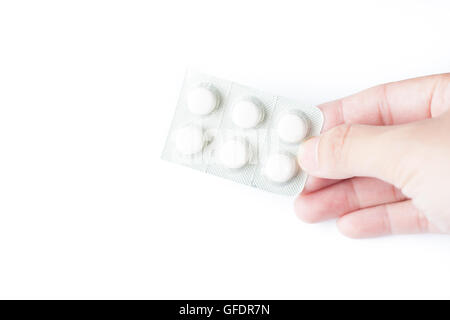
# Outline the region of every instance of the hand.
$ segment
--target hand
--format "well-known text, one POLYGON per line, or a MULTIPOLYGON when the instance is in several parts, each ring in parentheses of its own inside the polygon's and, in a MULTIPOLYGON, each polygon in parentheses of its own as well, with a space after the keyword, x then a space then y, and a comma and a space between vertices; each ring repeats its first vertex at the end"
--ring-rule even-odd
POLYGON ((450 73, 381 85, 342 99, 321 105, 325 120, 323 133, 319 136, 308 139, 299 146, 298 159, 300 166, 311 175, 302 194, 296 199, 295 208, 297 215, 306 222, 316 222, 336 218, 338 227, 343 234, 355 238, 407 233, 436 232, 450 233, 450 73))

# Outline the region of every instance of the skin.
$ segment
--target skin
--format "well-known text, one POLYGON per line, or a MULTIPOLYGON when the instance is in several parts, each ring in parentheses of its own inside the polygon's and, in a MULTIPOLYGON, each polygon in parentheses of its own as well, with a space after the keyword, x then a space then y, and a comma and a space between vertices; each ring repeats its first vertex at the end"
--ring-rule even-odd
POLYGON ((310 176, 304 190, 295 201, 295 210, 299 218, 306 222, 314 223, 330 219, 337 219, 337 226, 344 235, 354 238, 361 238, 397 234, 426 233, 450 233, 450 73, 407 80, 380 85, 345 98, 320 105, 325 119, 323 133, 319 136, 308 139, 299 146, 298 159, 300 165, 310 176))

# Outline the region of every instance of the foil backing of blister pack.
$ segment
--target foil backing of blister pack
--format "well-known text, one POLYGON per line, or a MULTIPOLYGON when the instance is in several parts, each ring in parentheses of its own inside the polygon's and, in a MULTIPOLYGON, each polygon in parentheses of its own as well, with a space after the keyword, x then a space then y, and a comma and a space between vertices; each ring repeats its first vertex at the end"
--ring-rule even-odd
POLYGON ((280 116, 288 112, 300 113, 307 120, 309 127, 307 137, 319 135, 323 124, 323 114, 317 107, 308 105, 264 92, 229 81, 196 72, 187 72, 185 78, 176 109, 162 155, 162 159, 184 165, 211 174, 232 180, 236 182, 271 192, 286 195, 296 195, 302 191, 308 175, 299 168, 296 175, 288 181, 283 183, 276 183, 269 180, 263 172, 264 164, 271 154, 282 153, 295 157, 298 147, 298 143, 286 143, 280 140, 275 127, 280 116), (251 153, 248 163, 240 169, 230 169, 223 166, 218 159, 218 151, 222 143, 228 139, 242 139, 248 143, 251 153), (264 118, 256 128, 244 129, 240 128, 233 123, 231 115, 235 102, 247 98, 256 99, 263 110, 264 118), (177 150, 175 144, 175 137, 177 130, 189 125, 202 127, 208 139, 201 152, 188 156, 180 154, 177 150), (207 85, 212 87, 218 95, 219 102, 214 111, 207 115, 199 116, 190 112, 187 106, 187 98, 190 90, 200 85, 207 85))

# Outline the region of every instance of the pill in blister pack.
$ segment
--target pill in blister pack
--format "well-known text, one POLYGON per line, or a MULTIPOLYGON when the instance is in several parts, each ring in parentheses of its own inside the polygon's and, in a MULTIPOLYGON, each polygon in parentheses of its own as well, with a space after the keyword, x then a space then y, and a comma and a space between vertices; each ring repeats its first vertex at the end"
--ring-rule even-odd
POLYGON ((295 155, 299 144, 307 137, 320 134, 324 116, 318 108, 266 93, 225 80, 194 72, 187 72, 176 110, 163 152, 162 158, 168 161, 185 165, 198 170, 271 192, 288 195, 298 194, 303 188, 306 180, 306 173, 298 166, 295 155))

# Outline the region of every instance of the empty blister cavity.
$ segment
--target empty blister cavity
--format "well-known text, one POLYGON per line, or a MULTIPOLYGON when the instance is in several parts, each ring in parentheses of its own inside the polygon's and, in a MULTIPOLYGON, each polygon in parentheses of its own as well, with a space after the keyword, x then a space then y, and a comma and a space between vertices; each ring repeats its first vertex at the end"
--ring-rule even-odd
POLYGON ((300 143, 308 135, 309 129, 309 123, 303 114, 299 112, 287 112, 281 115, 278 120, 276 125, 276 129, 278 136, 280 140, 286 143, 290 143, 295 144, 300 143))
POLYGON ((240 169, 248 164, 251 156, 251 152, 250 147, 247 141, 243 139, 236 138, 232 138, 227 140, 220 146, 218 154, 220 163, 225 167, 229 169, 240 169))
POLYGON ((206 137, 204 131, 201 127, 197 125, 191 124, 192 125, 187 125, 177 130, 175 136, 175 145, 176 149, 181 155, 185 156, 189 156, 194 155, 200 153, 203 149, 206 143, 206 137))
POLYGON ((216 109, 219 103, 220 99, 218 91, 210 84, 204 83, 194 87, 188 92, 187 99, 187 106, 190 112, 196 115, 203 116, 209 115, 211 113, 216 109))
POLYGON ((282 184, 286 183, 296 176, 298 171, 298 167, 295 159, 292 155, 285 153, 276 153, 268 156, 264 165, 263 173, 268 180, 274 183, 282 184))
POLYGON ((234 103, 231 117, 234 124, 239 127, 245 129, 255 128, 260 124, 264 117, 264 112, 260 101, 255 98, 244 98, 246 99, 241 99, 234 103))

